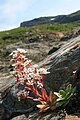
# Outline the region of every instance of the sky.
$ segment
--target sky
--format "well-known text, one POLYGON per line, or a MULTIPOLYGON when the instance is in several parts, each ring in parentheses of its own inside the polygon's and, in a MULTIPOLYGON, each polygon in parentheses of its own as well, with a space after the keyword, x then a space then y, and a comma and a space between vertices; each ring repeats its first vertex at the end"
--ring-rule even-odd
POLYGON ((65 14, 69 14, 78 10, 80 10, 80 0, 0 0, 0 31, 2 31, 7 30, 19 27, 21 22, 29 20, 40 17, 47 16, 53 16, 65 14))

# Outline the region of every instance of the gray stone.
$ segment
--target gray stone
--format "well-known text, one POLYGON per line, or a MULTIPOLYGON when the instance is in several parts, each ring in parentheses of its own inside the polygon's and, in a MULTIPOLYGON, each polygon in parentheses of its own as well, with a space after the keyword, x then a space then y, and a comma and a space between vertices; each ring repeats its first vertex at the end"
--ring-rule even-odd
POLYGON ((39 63, 39 67, 45 66, 50 71, 50 75, 49 73, 45 78, 44 83, 45 83, 45 87, 49 90, 57 91, 61 88, 65 88, 66 85, 70 83, 72 83, 72 84, 76 82, 75 74, 73 74, 73 71, 76 71, 76 73, 80 66, 80 36, 78 37, 77 37, 71 40, 66 44, 63 46, 58 50, 50 55, 45 59, 39 63))

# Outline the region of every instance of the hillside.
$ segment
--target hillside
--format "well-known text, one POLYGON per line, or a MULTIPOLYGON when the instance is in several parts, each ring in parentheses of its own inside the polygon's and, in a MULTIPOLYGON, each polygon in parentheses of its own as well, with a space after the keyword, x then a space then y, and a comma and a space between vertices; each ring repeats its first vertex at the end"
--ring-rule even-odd
MULTIPOLYGON (((27 50, 27 57, 33 60, 33 62, 38 62, 42 60, 49 54, 50 54, 55 51, 59 49, 62 45, 66 44, 68 40, 77 36, 80 35, 80 22, 75 22, 63 24, 49 24, 39 25, 39 21, 38 23, 36 18, 36 22, 34 19, 33 22, 34 25, 34 21, 38 25, 31 27, 21 27, 14 29, 6 31, 0 32, 0 71, 6 71, 6 65, 9 69, 10 68, 9 63, 8 65, 10 59, 9 54, 14 50, 18 48, 23 48, 27 50)), ((45 18, 40 18, 40 22, 46 21, 52 19, 51 17, 44 17, 45 18)), ((78 12, 69 15, 67 16, 72 16, 79 15, 79 10, 78 12)), ((60 16, 58 16, 59 18, 60 21, 60 16)))
POLYGON ((25 21, 20 24, 20 27, 30 27, 39 25, 50 24, 62 24, 63 23, 64 24, 69 23, 76 22, 80 23, 80 9, 79 11, 72 13, 68 15, 60 15, 56 16, 44 17, 37 18, 29 21, 25 21))

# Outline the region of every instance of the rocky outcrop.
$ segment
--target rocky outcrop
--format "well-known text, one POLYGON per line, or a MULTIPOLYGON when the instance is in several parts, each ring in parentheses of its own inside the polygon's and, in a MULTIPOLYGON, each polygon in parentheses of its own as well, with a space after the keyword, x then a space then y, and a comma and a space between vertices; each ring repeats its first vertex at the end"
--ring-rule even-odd
POLYGON ((62 47, 50 55, 44 60, 40 63, 39 64, 40 66, 47 65, 45 66, 49 69, 50 73, 47 77, 46 76, 45 82, 47 86, 48 87, 53 90, 59 90, 60 87, 65 87, 65 83, 68 82, 66 83, 70 82, 75 81, 76 84, 75 76, 74 78, 73 75, 74 77, 73 72, 73 71, 77 71, 79 69, 80 65, 80 36, 78 37, 77 37, 71 40, 66 44, 62 47))
MULTIPOLYGON (((67 44, 66 44, 56 51, 48 56, 44 60, 39 63, 38 62, 39 67, 43 67, 41 66, 47 67, 50 72, 45 78, 44 82, 44 86, 49 94, 50 89, 51 90, 53 91, 57 91, 61 88, 63 88, 64 89, 66 85, 67 85, 70 83, 74 86, 76 86, 76 91, 80 90, 80 36, 77 37, 68 41, 67 44)), ((62 119, 64 116, 65 118, 65 111, 63 110, 64 111, 59 110, 59 109, 54 112, 50 111, 46 111, 48 112, 42 114, 38 113, 38 109, 35 106, 34 102, 33 102, 30 100, 21 101, 21 102, 16 100, 18 99, 14 96, 13 95, 11 91, 13 91, 14 87, 13 86, 15 85, 14 78, 11 77, 11 79, 5 79, 5 77, 3 82, 2 83, 0 79, 1 84, 0 91, 1 91, 0 104, 2 111, 1 119, 3 120, 8 119, 8 120, 11 118, 20 114, 25 114, 26 116, 26 120, 36 120, 34 119, 41 120, 55 120, 62 119)), ((80 96, 80 92, 77 92, 75 98, 74 96, 73 101, 70 102, 67 107, 66 110, 68 113, 72 113, 71 112, 75 114, 80 115, 80 108, 79 106, 80 102, 80 98, 77 96, 80 96)))
POLYGON ((75 22, 80 20, 80 10, 76 12, 68 15, 62 15, 47 17, 42 17, 38 18, 28 21, 22 22, 20 25, 20 27, 29 27, 41 25, 48 24, 53 24, 57 23, 55 24, 59 23, 57 24, 62 23, 68 23, 75 22))

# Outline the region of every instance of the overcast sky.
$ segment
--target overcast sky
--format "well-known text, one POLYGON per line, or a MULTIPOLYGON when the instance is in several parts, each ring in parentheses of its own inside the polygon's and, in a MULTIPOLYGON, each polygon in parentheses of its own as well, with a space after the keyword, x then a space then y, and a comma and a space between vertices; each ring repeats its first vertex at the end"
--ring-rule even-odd
POLYGON ((80 0, 0 0, 0 31, 3 30, 11 29, 14 28, 19 27, 21 22, 33 19, 38 17, 47 16, 53 16, 63 14, 68 14, 76 11, 80 9, 80 0))

